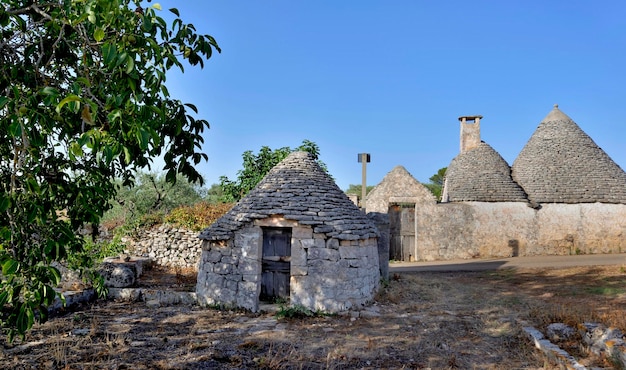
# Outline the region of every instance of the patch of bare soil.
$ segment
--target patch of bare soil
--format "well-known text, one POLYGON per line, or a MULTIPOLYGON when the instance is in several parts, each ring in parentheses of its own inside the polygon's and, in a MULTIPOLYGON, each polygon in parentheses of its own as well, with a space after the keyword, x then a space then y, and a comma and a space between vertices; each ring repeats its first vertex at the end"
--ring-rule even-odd
MULTIPOLYGON (((625 330, 625 268, 619 267, 592 267, 557 270, 508 270, 468 273, 410 273, 394 274, 388 285, 382 288, 374 303, 358 313, 279 320, 274 313, 255 314, 242 311, 224 311, 185 306, 149 307, 144 303, 100 301, 36 326, 23 342, 7 343, 1 338, 0 360, 4 368, 24 369, 43 368, 76 369, 334 369, 358 368, 369 369, 553 369, 555 365, 548 362, 534 349, 521 330, 520 319, 540 328, 555 321, 571 324, 576 321, 604 320, 605 325, 616 325, 625 330)), ((195 275, 189 271, 153 271, 143 276, 141 284, 162 289, 193 290, 195 275)), ((587 365, 609 367, 610 363, 588 356, 587 365)))

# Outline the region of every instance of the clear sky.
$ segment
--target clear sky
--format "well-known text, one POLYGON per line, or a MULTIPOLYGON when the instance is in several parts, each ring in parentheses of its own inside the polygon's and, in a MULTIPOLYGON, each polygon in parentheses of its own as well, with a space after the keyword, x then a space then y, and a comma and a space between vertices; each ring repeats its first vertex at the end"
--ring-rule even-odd
POLYGON ((159 0, 163 10, 159 14, 167 18, 170 6, 178 8, 184 21, 193 23, 199 32, 213 35, 222 49, 201 69, 187 68, 184 74, 171 74, 167 83, 172 95, 199 107, 199 116, 210 121, 203 149, 210 159, 198 167, 208 185, 218 182, 222 174, 234 179, 242 163, 241 154, 248 149, 256 152, 262 147, 298 147, 305 138, 318 144, 324 161, 341 189, 361 182, 361 166, 357 161, 357 153, 370 152, 372 159, 367 168, 368 185, 376 185, 394 167, 401 164, 418 180, 425 183, 439 168, 447 166, 459 151, 459 115, 482 115, 481 138, 499 152, 510 165, 555 103, 624 169, 626 164, 626 4, 623 0, 481 1, 432 1, 410 0, 377 1, 297 0, 255 1, 159 0))

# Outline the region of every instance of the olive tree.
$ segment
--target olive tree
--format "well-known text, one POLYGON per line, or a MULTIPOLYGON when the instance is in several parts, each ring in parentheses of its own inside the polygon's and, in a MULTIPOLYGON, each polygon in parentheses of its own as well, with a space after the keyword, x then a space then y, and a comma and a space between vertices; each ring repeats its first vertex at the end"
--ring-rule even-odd
POLYGON ((201 201, 207 193, 207 189, 191 183, 179 174, 176 183, 167 182, 164 175, 144 172, 139 172, 136 176, 136 180, 134 186, 120 186, 116 195, 112 203, 112 208, 104 214, 103 223, 106 223, 106 219, 120 221, 126 223, 147 215, 161 212, 168 213, 175 208, 182 206, 189 206, 201 201))
POLYGON ((53 289, 60 279, 59 271, 50 265, 82 250, 85 241, 77 232, 84 223, 97 224, 116 192, 113 179, 121 179, 124 185, 133 184, 135 171, 150 167, 153 157, 163 156, 167 181, 175 181, 178 173, 192 181, 203 183, 194 166, 207 157, 199 149, 203 141, 201 134, 209 126, 206 120, 195 118, 196 108, 171 97, 166 85, 167 71, 175 67, 184 72, 184 66, 201 66, 219 48, 212 36, 199 34, 193 25, 184 23, 177 9, 170 9, 173 20, 169 23, 159 16, 161 9, 158 4, 143 8, 139 0, 3 0, 0 6, 0 306, 0 323, 10 339, 28 331, 36 320, 46 320, 47 308, 58 295, 53 289))

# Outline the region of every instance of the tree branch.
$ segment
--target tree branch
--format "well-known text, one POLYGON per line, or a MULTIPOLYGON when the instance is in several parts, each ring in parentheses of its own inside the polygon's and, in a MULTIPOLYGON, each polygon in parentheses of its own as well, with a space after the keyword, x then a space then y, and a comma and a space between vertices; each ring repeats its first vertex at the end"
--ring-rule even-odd
POLYGON ((29 14, 33 11, 45 18, 52 21, 52 17, 47 13, 41 10, 40 6, 47 7, 59 7, 59 4, 52 3, 38 4, 34 3, 26 7, 17 9, 9 9, 5 12, 11 15, 20 15, 29 14))

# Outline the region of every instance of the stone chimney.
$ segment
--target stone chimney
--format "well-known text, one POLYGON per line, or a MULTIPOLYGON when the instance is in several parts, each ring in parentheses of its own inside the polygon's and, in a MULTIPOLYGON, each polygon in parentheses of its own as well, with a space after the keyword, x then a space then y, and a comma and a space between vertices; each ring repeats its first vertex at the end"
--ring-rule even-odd
POLYGON ((481 140, 480 135, 480 120, 484 117, 480 115, 474 116, 462 116, 458 118, 461 123, 460 132, 460 152, 463 153, 476 147, 480 144, 481 140))

